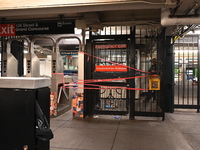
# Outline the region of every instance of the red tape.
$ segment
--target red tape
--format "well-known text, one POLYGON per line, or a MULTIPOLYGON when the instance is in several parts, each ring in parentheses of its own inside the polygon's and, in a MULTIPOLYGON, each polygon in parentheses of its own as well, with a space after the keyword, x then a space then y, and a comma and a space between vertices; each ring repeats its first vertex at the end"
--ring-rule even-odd
MULTIPOLYGON (((111 90, 115 90, 120 88, 115 88, 114 86, 111 88, 112 87, 108 88, 99 88, 91 87, 93 88, 87 87, 66 87, 68 88, 81 89, 98 89, 109 90, 107 89, 111 90)), ((147 90, 149 89, 144 89, 130 88, 125 88, 124 86, 124 89, 133 90, 147 90)), ((121 86, 120 89, 122 89, 121 86)))
POLYGON ((67 88, 75 88, 75 87, 72 86, 77 86, 76 88, 83 89, 83 88, 86 89, 114 89, 112 90, 116 89, 120 89, 133 90, 149 90, 147 89, 133 88, 118 86, 110 86, 104 85, 92 84, 88 84, 84 82, 77 82, 79 83, 77 84, 65 84, 63 85, 67 88), (83 87, 78 87, 78 84, 81 85, 85 85, 101 87, 102 88, 97 88, 83 87))
POLYGON ((77 86, 76 89, 77 88, 82 89, 108 89, 108 88, 113 90, 117 88, 119 89, 119 88, 123 89, 132 90, 148 90, 148 89, 132 88, 126 87, 108 86, 104 85, 90 84, 87 83, 105 82, 119 80, 131 79, 136 78, 140 78, 149 76, 150 75, 147 75, 143 76, 139 76, 133 77, 121 78, 105 79, 97 79, 83 80, 79 80, 72 82, 68 84, 64 84, 65 87, 68 88, 74 88, 70 86, 77 86), (97 86, 102 88, 98 88, 84 87, 78 87, 78 86, 79 85, 82 85, 97 86))
POLYGON ((120 80, 125 80, 137 78, 147 77, 149 75, 144 75, 146 76, 140 76, 132 77, 120 78, 106 79, 96 79, 82 80, 78 80, 86 83, 99 82, 111 81, 120 80))
MULTIPOLYGON (((68 84, 64 84, 62 85, 66 88, 70 88, 83 89, 105 89, 114 90, 118 89, 135 90, 149 90, 147 89, 133 88, 118 86, 110 86, 94 84, 87 84, 90 83, 101 82, 105 82, 119 80, 125 80, 137 78, 147 77, 149 75, 144 75, 146 76, 139 76, 131 77, 121 78, 105 79, 95 79, 83 80, 79 80, 72 82, 68 84), (78 87, 78 85, 82 85, 95 86, 93 87, 78 87), (96 88, 96 87, 100 87, 101 88, 96 88), (77 87, 74 87, 75 86, 77 87)), ((92 57, 103 60, 110 63, 127 68, 135 70, 141 72, 150 74, 150 72, 143 71, 138 69, 134 68, 124 65, 107 60, 106 60, 102 58, 91 55, 87 53, 82 52, 78 52, 82 54, 88 55, 88 59, 87 61, 91 60, 90 59, 89 57, 92 57)), ((62 73, 52 73, 55 74, 59 74, 64 76, 64 74, 62 73)), ((64 83, 64 77, 63 79, 63 83, 64 83)))

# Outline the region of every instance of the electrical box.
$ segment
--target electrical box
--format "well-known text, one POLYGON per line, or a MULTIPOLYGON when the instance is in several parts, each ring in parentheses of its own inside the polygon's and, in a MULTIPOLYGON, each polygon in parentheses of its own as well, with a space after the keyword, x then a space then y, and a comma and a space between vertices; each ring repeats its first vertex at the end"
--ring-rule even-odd
POLYGON ((49 96, 50 94, 50 90, 49 86, 51 85, 50 78, 44 78, 22 77, 0 77, 0 103, 1 101, 0 110, 0 115, 1 121, 0 126, 1 136, 0 134, 1 139, 1 143, 0 147, 4 150, 20 150, 24 149, 28 147, 28 150, 50 150, 50 141, 43 141, 35 137, 35 128, 36 122, 35 103, 36 99, 49 123, 50 119, 50 100, 49 96))
POLYGON ((149 90, 160 90, 160 76, 158 75, 150 75, 149 78, 149 90))

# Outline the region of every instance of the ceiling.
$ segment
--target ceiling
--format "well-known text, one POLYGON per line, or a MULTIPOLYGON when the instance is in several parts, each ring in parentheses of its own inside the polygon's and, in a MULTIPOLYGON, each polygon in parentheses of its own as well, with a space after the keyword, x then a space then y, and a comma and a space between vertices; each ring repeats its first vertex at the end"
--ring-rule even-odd
POLYGON ((192 30, 194 30, 199 27, 198 24, 200 24, 200 0, 135 0, 119 0, 111 1, 92 0, 85 3, 75 3, 68 5, 34 6, 36 7, 31 6, 27 7, 23 6, 23 8, 17 7, 0 9, 0 18, 6 23, 12 22, 16 22, 46 20, 74 19, 76 20, 76 27, 81 29, 82 28, 86 28, 101 29, 108 26, 136 26, 145 25, 158 28, 167 27, 170 35, 176 36, 183 35, 192 30))
POLYGON ((13 9, 9 8, 0 10, 0 17, 5 18, 5 22, 17 22, 27 20, 48 20, 64 18, 69 19, 84 20, 87 26, 99 27, 113 25, 141 25, 147 24, 149 25, 160 24, 161 16, 161 9, 166 8, 173 10, 175 10, 173 15, 186 15, 187 11, 190 11, 194 4, 197 0, 182 0, 184 1, 176 0, 145 0, 141 1, 135 0, 128 0, 108 1, 109 3, 103 2, 105 3, 98 3, 98 0, 94 2, 91 0, 91 3, 79 3, 72 5, 62 5, 58 7, 57 5, 49 7, 41 7, 37 6, 17 8, 13 7, 13 9))

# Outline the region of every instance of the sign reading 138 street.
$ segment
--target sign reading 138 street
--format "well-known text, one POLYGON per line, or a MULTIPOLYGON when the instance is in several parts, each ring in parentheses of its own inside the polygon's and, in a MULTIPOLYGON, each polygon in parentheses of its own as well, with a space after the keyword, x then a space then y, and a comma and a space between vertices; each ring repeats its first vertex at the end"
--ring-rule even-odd
POLYGON ((20 23, 4 24, 0 24, 0 36, 9 36, 26 35, 45 34, 74 34, 75 22, 73 21, 56 21, 52 22, 54 21, 50 22, 34 22, 20 23))

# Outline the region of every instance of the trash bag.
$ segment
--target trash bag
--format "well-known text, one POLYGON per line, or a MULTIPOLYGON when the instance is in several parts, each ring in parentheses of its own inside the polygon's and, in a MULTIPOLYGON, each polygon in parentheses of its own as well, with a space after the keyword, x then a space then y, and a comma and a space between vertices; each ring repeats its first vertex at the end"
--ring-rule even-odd
POLYGON ((54 135, 53 134, 52 130, 51 130, 48 122, 39 105, 37 101, 36 102, 36 135, 35 133, 36 138, 37 138, 43 141, 48 141, 53 138, 54 135))

